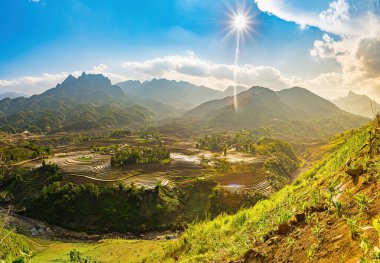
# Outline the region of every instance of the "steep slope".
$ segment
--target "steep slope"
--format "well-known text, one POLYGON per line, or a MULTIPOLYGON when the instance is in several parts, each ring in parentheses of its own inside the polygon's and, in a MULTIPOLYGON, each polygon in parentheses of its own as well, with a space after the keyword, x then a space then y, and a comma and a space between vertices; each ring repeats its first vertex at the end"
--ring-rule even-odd
POLYGON ((207 101, 223 97, 223 92, 202 86, 194 85, 188 82, 182 81, 176 82, 178 81, 163 79, 153 79, 149 81, 142 82, 138 81, 128 81, 116 84, 121 87, 126 94, 130 94, 145 99, 151 99, 170 106, 181 109, 189 109, 207 101))
POLYGON ((170 244, 166 250, 167 256, 160 261, 196 262, 347 262, 378 262, 379 254, 375 247, 379 243, 380 227, 377 234, 371 222, 378 216, 380 205, 379 193, 380 187, 379 181, 380 153, 378 149, 380 144, 379 118, 372 123, 354 132, 349 140, 308 171, 304 173, 291 185, 282 189, 268 200, 261 201, 251 208, 242 210, 236 214, 231 216, 222 215, 213 220, 191 225, 180 239, 170 244))
POLYGON ((300 117, 315 117, 326 116, 341 115, 345 113, 335 105, 326 99, 322 98, 308 90, 303 88, 298 87, 294 87, 289 89, 285 89, 277 92, 276 93, 283 103, 287 105, 297 112, 300 117))
POLYGON ((153 116, 151 112, 136 104, 124 94, 120 87, 111 84, 110 80, 102 75, 88 75, 84 73, 78 78, 69 75, 65 81, 55 87, 39 95, 34 95, 29 98, 22 97, 14 99, 5 99, 0 102, 0 123, 1 130, 11 132, 20 132, 25 130, 29 130, 33 132, 42 132, 58 130, 71 130, 86 129, 127 125, 139 125, 151 120, 153 116))
POLYGON ((120 98, 127 100, 122 90, 118 86, 112 85, 110 80, 102 75, 101 74, 93 75, 92 74, 88 75, 84 72, 80 77, 76 78, 71 75, 68 76, 62 83, 57 85, 56 87, 45 92, 40 95, 36 95, 39 99, 50 98, 69 98, 76 101, 91 102, 98 102, 113 101, 120 98))
POLYGON ((367 117, 372 117, 377 114, 380 110, 380 104, 376 103, 377 102, 364 95, 359 95, 351 91, 344 97, 340 97, 336 98, 333 102, 334 103, 339 107, 344 110, 351 113, 356 114, 367 117))

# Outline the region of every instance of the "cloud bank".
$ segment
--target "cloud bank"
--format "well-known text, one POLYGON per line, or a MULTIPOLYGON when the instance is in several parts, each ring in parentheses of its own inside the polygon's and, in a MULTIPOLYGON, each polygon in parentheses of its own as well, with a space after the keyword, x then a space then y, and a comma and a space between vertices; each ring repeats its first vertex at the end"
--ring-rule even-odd
POLYGON ((338 62, 341 66, 341 72, 321 75, 317 79, 321 80, 327 77, 336 84, 335 90, 356 90, 362 93, 367 93, 380 99, 380 8, 378 0, 364 0, 360 1, 336 0, 331 2, 326 10, 318 10, 308 11, 301 8, 301 1, 283 0, 274 0, 270 1, 262 0, 256 0, 258 7, 264 12, 269 13, 287 21, 297 23, 302 27, 311 26, 316 27, 325 32, 322 39, 314 41, 314 45, 311 49, 310 54, 317 59, 332 59, 338 62))

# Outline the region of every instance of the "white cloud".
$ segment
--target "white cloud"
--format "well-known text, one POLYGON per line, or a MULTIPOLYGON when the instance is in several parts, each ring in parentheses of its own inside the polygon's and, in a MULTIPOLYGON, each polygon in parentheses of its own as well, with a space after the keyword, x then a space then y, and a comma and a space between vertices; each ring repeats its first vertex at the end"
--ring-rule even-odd
MULTIPOLYGON (((341 73, 332 73, 324 74, 312 79, 302 79, 296 76, 289 76, 285 75, 275 68, 267 66, 263 66, 243 65, 237 66, 230 64, 220 64, 200 58, 190 51, 183 55, 166 56, 144 61, 128 61, 110 70, 109 66, 104 64, 100 64, 85 72, 92 74, 102 74, 110 78, 113 83, 124 81, 128 79, 149 80, 153 78, 165 78, 180 81, 188 81, 197 85, 203 85, 212 88, 222 90, 231 85, 234 85, 234 71, 237 70, 237 84, 250 87, 257 85, 267 87, 276 90, 298 86, 305 87, 322 96, 329 97, 333 97, 344 94, 348 88, 346 82, 344 75, 341 73)), ((56 74, 49 74, 45 73, 39 76, 30 76, 22 77, 10 80, 0 80, 0 92, 7 91, 17 91, 31 94, 40 93, 55 86, 66 78, 69 73, 63 72, 56 74)), ((380 93, 373 89, 373 82, 365 82, 362 86, 375 95, 380 97, 380 93)), ((374 61, 370 61, 363 59, 365 65, 377 65, 374 61)), ((75 76, 79 76, 83 72, 79 71, 75 71, 70 73, 75 76)), ((366 45, 371 53, 372 51, 371 45, 366 45)), ((380 84, 380 77, 376 83, 380 84)), ((368 55, 361 54, 364 58, 368 55)))
MULTIPOLYGON (((48 89, 55 87, 59 83, 60 83, 70 74, 77 77, 81 75, 82 71, 78 71, 55 73, 44 73, 40 75, 36 76, 25 76, 8 80, 0 80, 0 93, 7 91, 15 91, 25 93, 30 95, 42 93, 48 89)), ((104 64, 99 64, 98 66, 94 66, 93 69, 86 70, 87 73, 92 74, 102 74, 110 78, 114 82, 119 82, 124 81, 128 78, 111 72, 106 72, 108 66, 104 64)))
POLYGON ((107 70, 108 69, 108 65, 104 64, 99 64, 99 65, 94 67, 93 70, 99 72, 103 72, 107 70))
POLYGON ((335 55, 335 50, 334 48, 335 42, 328 34, 324 34, 322 40, 316 40, 314 43, 314 47, 311 51, 311 55, 315 57, 324 58, 335 58, 336 54, 335 55))
POLYGON ((284 76, 276 69, 271 67, 263 66, 242 65, 238 67, 230 64, 217 64, 210 61, 201 59, 192 53, 182 56, 168 56, 144 61, 126 62, 121 65, 125 70, 125 75, 135 79, 148 80, 152 78, 164 78, 188 81, 198 85, 204 85, 216 89, 224 89, 228 86, 234 84, 234 71, 237 70, 237 80, 239 85, 247 85, 245 86, 260 85, 270 87, 274 89, 280 89, 289 87, 291 81, 284 76))
POLYGON ((374 0, 361 0, 360 4, 350 4, 348 0, 338 0, 330 2, 330 4, 324 8, 321 8, 316 5, 317 1, 309 3, 310 8, 305 9, 303 1, 295 0, 255 0, 256 3, 261 11, 269 13, 278 17, 286 21, 297 23, 303 28, 306 26, 311 26, 319 28, 324 31, 342 36, 359 36, 365 32, 368 32, 368 26, 373 18, 375 12, 367 7, 374 5, 374 0))
POLYGON ((348 21, 350 20, 349 11, 350 6, 349 5, 345 0, 338 0, 333 2, 332 2, 327 10, 322 11, 319 16, 320 20, 330 24, 333 24, 337 26, 341 26, 343 21, 348 21))
POLYGON ((321 59, 332 59, 337 61, 341 66, 341 73, 323 74, 311 81, 304 81, 303 85, 315 88, 319 86, 317 92, 323 93, 327 86, 331 91, 331 95, 341 91, 355 90, 365 93, 370 93, 375 95, 380 99, 380 36, 380 24, 378 0, 364 0, 357 2, 346 0, 333 0, 325 10, 320 10, 308 11, 302 8, 301 1, 289 0, 255 0, 261 10, 272 14, 284 20, 294 22, 298 24, 302 27, 306 25, 317 27, 326 32, 323 36, 321 40, 316 40, 310 52, 311 56, 321 59), (330 81, 333 85, 329 84, 326 80, 330 81))
POLYGON ((44 91, 48 88, 54 87, 57 83, 62 81, 66 76, 67 78, 68 73, 65 72, 57 74, 52 74, 44 73, 39 76, 26 76, 9 80, 0 80, 0 92, 7 91, 14 91, 21 92, 32 95, 32 94, 39 93, 44 91))

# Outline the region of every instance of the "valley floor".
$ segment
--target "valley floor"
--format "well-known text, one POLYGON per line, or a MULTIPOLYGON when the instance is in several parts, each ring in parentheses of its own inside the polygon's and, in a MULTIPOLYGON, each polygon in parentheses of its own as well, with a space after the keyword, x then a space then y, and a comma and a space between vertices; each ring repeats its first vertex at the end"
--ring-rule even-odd
POLYGON ((33 258, 33 262, 39 263, 58 262, 70 262, 70 251, 77 250, 84 258, 97 260, 99 262, 118 262, 122 263, 129 262, 141 262, 148 257, 152 259, 152 263, 156 261, 154 259, 162 258, 164 253, 163 246, 165 241, 130 240, 116 239, 109 239, 96 242, 81 243, 79 242, 72 243, 62 242, 57 242, 38 239, 31 239, 32 246, 37 252, 36 256, 33 258))

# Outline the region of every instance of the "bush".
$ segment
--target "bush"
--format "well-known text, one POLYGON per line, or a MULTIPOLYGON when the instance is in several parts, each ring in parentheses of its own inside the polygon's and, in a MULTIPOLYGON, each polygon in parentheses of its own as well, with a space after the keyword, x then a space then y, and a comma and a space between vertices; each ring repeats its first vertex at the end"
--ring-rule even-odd
POLYGON ((121 148, 116 151, 111 158, 111 166, 120 166, 134 164, 154 163, 164 161, 162 160, 170 159, 170 151, 163 148, 146 148, 142 149, 132 148, 121 148))

